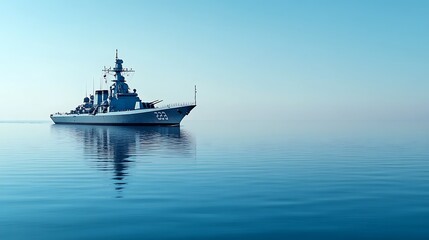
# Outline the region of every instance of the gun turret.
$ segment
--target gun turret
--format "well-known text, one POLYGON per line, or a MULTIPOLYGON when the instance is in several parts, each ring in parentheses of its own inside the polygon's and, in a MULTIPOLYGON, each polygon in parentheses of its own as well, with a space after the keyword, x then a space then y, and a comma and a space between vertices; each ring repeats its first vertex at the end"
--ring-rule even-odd
POLYGON ((155 105, 163 101, 164 100, 156 100, 151 102, 148 104, 155 105))

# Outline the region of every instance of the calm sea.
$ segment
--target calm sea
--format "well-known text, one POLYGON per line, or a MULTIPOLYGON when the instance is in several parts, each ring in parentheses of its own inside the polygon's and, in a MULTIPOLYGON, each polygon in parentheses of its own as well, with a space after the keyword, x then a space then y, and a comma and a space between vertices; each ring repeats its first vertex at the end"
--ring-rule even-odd
POLYGON ((362 122, 357 123, 307 122, 219 122, 189 121, 185 120, 181 127, 124 127, 52 125, 48 122, 0 122, 0 239, 404 239, 429 239, 429 123, 384 123, 362 122))

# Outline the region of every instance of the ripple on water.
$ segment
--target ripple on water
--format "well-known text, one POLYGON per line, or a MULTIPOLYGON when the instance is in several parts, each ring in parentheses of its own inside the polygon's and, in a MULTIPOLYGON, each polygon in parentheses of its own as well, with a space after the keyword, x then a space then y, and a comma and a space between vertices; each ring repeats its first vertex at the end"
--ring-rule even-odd
POLYGON ((235 125, 219 125, 194 122, 183 127, 117 127, 95 126, 65 126, 42 123, 0 123, 0 164, 0 239, 28 239, 29 235, 37 239, 92 239, 96 238, 201 239, 211 238, 242 239, 304 239, 327 238, 350 239, 375 238, 423 238, 429 235, 429 169, 429 145, 427 127, 415 125, 411 126, 367 125, 331 127, 301 124, 255 127, 255 123, 235 125))

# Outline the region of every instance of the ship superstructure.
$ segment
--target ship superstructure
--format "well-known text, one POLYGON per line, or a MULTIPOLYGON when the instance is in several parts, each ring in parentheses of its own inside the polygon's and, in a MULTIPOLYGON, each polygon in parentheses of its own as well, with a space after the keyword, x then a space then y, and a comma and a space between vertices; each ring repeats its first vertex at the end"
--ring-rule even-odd
POLYGON ((83 103, 67 113, 59 113, 51 114, 51 119, 57 124, 93 124, 116 125, 178 125, 185 116, 189 114, 192 109, 196 106, 196 95, 193 103, 171 104, 164 107, 157 107, 155 106, 163 100, 156 100, 149 102, 143 102, 138 95, 136 89, 131 90, 126 82, 123 73, 135 72, 132 68, 129 69, 122 66, 123 60, 118 58, 118 51, 116 50, 115 68, 103 68, 104 78, 108 77, 111 73, 116 78, 112 80, 112 84, 109 89, 104 89, 96 90, 93 95, 87 96, 83 99, 83 103))

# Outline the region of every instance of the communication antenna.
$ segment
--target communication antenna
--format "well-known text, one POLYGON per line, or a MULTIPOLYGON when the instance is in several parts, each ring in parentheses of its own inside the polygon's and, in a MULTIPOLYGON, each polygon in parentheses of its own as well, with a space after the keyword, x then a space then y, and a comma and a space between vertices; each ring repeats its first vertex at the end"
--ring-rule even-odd
POLYGON ((116 49, 116 61, 118 58, 118 49, 116 49))
POLYGON ((93 85, 92 83, 93 87, 92 91, 93 90, 92 92, 94 93, 92 94, 95 95, 95 91, 94 82, 94 75, 93 77, 93 82, 92 80, 93 85))
POLYGON ((197 91, 196 85, 194 85, 194 102, 195 106, 197 103, 196 99, 197 91))
MULTIPOLYGON (((104 71, 103 69, 104 75, 103 76, 105 84, 107 84, 107 75, 109 71, 108 70, 105 65, 104 67, 104 71)), ((101 85, 102 84, 100 81, 100 90, 102 88, 101 85)))

